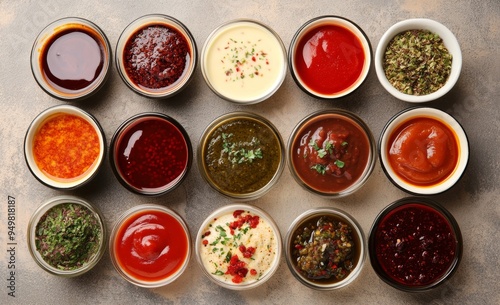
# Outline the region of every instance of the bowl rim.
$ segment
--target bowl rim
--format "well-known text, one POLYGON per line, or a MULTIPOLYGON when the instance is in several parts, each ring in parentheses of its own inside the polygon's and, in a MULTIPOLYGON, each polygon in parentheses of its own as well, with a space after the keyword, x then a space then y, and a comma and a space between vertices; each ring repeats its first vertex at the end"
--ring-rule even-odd
POLYGON ((218 96, 223 99, 230 102, 241 105, 248 105, 260 103, 274 95, 279 89, 285 80, 287 72, 287 61, 286 63, 287 52, 282 40, 278 33, 269 26, 268 25, 254 19, 246 18, 238 18, 236 19, 230 20, 223 23, 216 27, 207 37, 203 46, 200 58, 200 64, 202 75, 206 83, 211 90, 213 92, 218 96), (214 39, 232 25, 241 23, 242 24, 250 24, 270 33, 276 40, 282 52, 283 62, 283 68, 273 88, 263 95, 252 99, 244 99, 231 98, 218 91, 212 84, 209 79, 206 64, 206 59, 209 48, 214 39))
POLYGON ((91 270, 102 258, 106 248, 107 242, 107 230, 103 215, 98 207, 87 200, 77 196, 69 195, 59 195, 49 199, 40 204, 32 214, 28 223, 27 236, 27 243, 29 252, 36 263, 45 271, 52 274, 65 277, 73 277, 81 275, 91 270), (50 265, 44 260, 36 249, 35 241, 36 233, 36 228, 41 217, 47 212, 53 208, 62 204, 68 204, 66 203, 80 205, 88 209, 98 221, 101 231, 101 239, 98 251, 97 252, 88 263, 77 269, 71 270, 60 270, 50 265))
POLYGON ((111 168, 114 175, 121 185, 131 192, 137 194, 147 196, 159 196, 167 194, 177 188, 186 178, 191 168, 193 161, 193 150, 190 138, 186 130, 177 120, 170 116, 159 112, 144 112, 131 116, 120 124, 115 131, 110 141, 109 158, 111 168), (159 119, 167 122, 177 129, 182 136, 186 145, 187 153, 187 159, 185 169, 179 176, 169 183, 171 186, 163 186, 157 191, 144 191, 137 188, 128 183, 121 173, 115 157, 117 146, 121 137, 125 131, 139 123, 149 119, 159 119))
POLYGON ((291 75, 297 86, 304 92, 312 97, 319 98, 326 100, 333 100, 348 96, 355 92, 360 87, 364 84, 370 73, 373 60, 373 49, 369 37, 359 25, 350 19, 336 15, 323 15, 311 19, 302 24, 295 33, 290 43, 288 55, 288 64, 291 75), (295 71, 295 63, 296 46, 302 37, 310 31, 324 24, 334 24, 345 28, 355 35, 360 41, 363 47, 365 55, 365 63, 362 72, 356 81, 349 87, 339 92, 332 94, 323 94, 315 92, 306 86, 295 71))
POLYGON ((338 208, 324 206, 306 210, 296 217, 290 225, 284 239, 285 256, 288 267, 293 276, 301 283, 306 286, 318 290, 329 290, 338 289, 346 286, 353 282, 359 275, 364 266, 367 255, 367 248, 365 236, 362 228, 355 218, 348 213, 338 208), (357 236, 361 245, 358 262, 355 268, 349 274, 346 278, 338 282, 327 284, 320 284, 309 281, 298 272, 292 260, 292 255, 290 249, 290 245, 292 241, 293 234, 298 227, 306 221, 312 218, 321 215, 331 215, 342 219, 349 224, 357 236))
POLYGON ((460 76, 462 65, 462 53, 456 36, 444 25, 434 20, 425 18, 413 18, 400 21, 391 26, 382 36, 376 49, 374 63, 377 77, 380 83, 391 95, 400 100, 411 103, 422 103, 435 100, 443 96, 451 90, 457 82, 460 76), (426 29, 439 35, 448 50, 453 57, 452 63, 451 72, 444 86, 432 93, 425 95, 413 95, 402 93, 391 85, 387 79, 383 67, 383 55, 387 46, 394 36, 404 31, 418 28, 419 29, 426 29))
POLYGON ((103 165, 107 150, 106 140, 104 131, 96 118, 91 114, 75 106, 63 104, 50 107, 38 114, 31 122, 25 134, 23 148, 25 162, 33 176, 42 184, 55 189, 64 190, 73 190, 86 184, 92 180, 99 172, 103 165), (72 179, 68 182, 60 182, 50 178, 39 170, 33 155, 33 140, 40 127, 49 119, 62 114, 68 114, 77 116, 83 119, 93 127, 99 139, 100 147, 100 153, 92 168, 78 178, 72 179))
POLYGON ((415 106, 403 110, 394 115, 386 124, 381 131, 378 143, 378 153, 381 166, 386 176, 393 185, 406 192, 413 195, 435 195, 443 193, 453 187, 461 178, 465 172, 469 162, 470 150, 468 136, 460 123, 451 115, 439 109, 429 107, 415 106), (394 130, 409 120, 417 117, 428 117, 442 122, 455 134, 458 147, 459 156, 453 173, 443 181, 437 184, 428 186, 422 186, 414 185, 403 180, 392 170, 387 157, 387 148, 390 136, 394 130))
POLYGON ((325 198, 341 198, 352 194, 359 190, 369 179, 375 167, 377 160, 377 153, 375 140, 371 131, 367 124, 357 115, 350 111, 338 108, 330 108, 332 109, 320 110, 311 113, 306 116, 297 123, 290 134, 287 144, 286 155, 289 170, 295 180, 301 187, 310 192, 325 198), (292 151, 294 141, 303 128, 320 116, 325 116, 325 119, 330 116, 334 116, 343 118, 355 125, 365 134, 370 150, 366 166, 363 173, 357 181, 342 191, 336 192, 323 192, 314 188, 302 180, 295 169, 293 160, 292 151))
POLYGON ((142 288, 156 288, 168 285, 176 280, 184 273, 188 266, 192 255, 192 241, 189 228, 183 217, 173 210, 162 205, 151 203, 143 203, 128 209, 121 214, 114 223, 110 234, 108 246, 110 259, 115 270, 121 277, 130 283, 142 288), (186 256, 182 265, 175 273, 164 279, 153 281, 145 281, 137 279, 127 273, 119 264, 115 257, 115 240, 119 230, 125 221, 138 214, 138 213, 147 212, 150 211, 156 211, 164 213, 174 218, 182 227, 185 233, 187 247, 186 256))
POLYGON ((109 78, 111 71, 111 64, 113 55, 110 42, 103 30, 95 23, 87 19, 79 17, 63 17, 50 23, 42 29, 35 39, 31 49, 30 58, 31 71, 34 78, 40 88, 52 97, 64 101, 73 101, 77 102, 87 98, 93 95, 103 87, 109 78), (41 51, 46 41, 47 40, 72 25, 78 25, 87 27, 91 29, 92 34, 96 35, 98 40, 102 42, 104 57, 104 63, 103 68, 98 78, 88 86, 82 89, 77 90, 73 93, 66 93, 54 88, 47 83, 40 67, 40 61, 41 51))
POLYGON ((382 209, 375 218, 370 230, 368 237, 368 249, 370 262, 375 272, 380 279, 391 286, 402 291, 409 292, 423 292, 439 286, 451 278, 458 268, 462 259, 463 249, 463 240, 460 228, 457 221, 449 211, 442 205, 430 198, 421 196, 408 196, 394 201, 382 209), (455 236, 457 244, 455 258, 450 267, 443 275, 442 277, 435 282, 424 286, 408 286, 400 283, 394 280, 384 272, 376 256, 375 245, 375 236, 378 226, 385 216, 395 209, 413 204, 425 206, 431 208, 442 216, 448 223, 455 236))
POLYGON ((117 41, 115 48, 115 63, 118 73, 125 84, 134 92, 144 97, 156 99, 165 99, 173 96, 185 89, 191 82, 194 77, 198 64, 198 53, 196 41, 187 26, 179 20, 169 15, 163 14, 155 13, 153 14, 147 14, 139 17, 130 22, 122 31, 117 41), (130 37, 145 27, 158 24, 168 26, 173 28, 181 34, 185 39, 190 48, 190 54, 191 58, 188 66, 181 77, 172 84, 164 88, 156 89, 152 89, 142 88, 134 83, 128 76, 124 66, 123 59, 124 49, 130 37))
POLYGON ((273 123, 259 114, 248 111, 234 111, 216 117, 203 131, 198 142, 197 153, 197 162, 200 173, 204 180, 215 190, 227 198, 242 201, 254 200, 266 194, 277 182, 281 176, 286 164, 285 148, 286 148, 281 135, 279 131, 273 123), (260 189, 249 193, 233 193, 222 189, 211 179, 206 171, 205 161, 203 156, 205 155, 205 144, 209 135, 219 126, 223 123, 234 119, 248 119, 256 121, 268 128, 275 136, 280 148, 280 161, 277 169, 270 181, 260 189))
POLYGON ((255 288, 263 284, 271 278, 275 274, 279 267, 281 260, 281 256, 283 249, 283 240, 279 228, 271 215, 259 207, 245 203, 239 202, 228 204, 218 208, 213 211, 204 219, 197 232, 195 239, 195 254, 198 265, 203 274, 211 280, 211 281, 224 288, 232 290, 246 290, 255 288), (201 257, 201 243, 199 237, 206 231, 206 227, 212 222, 215 217, 227 214, 236 210, 244 210, 257 215, 265 219, 274 231, 276 239, 276 252, 273 264, 268 271, 263 277, 256 281, 249 283, 233 284, 219 280, 207 271, 201 257))

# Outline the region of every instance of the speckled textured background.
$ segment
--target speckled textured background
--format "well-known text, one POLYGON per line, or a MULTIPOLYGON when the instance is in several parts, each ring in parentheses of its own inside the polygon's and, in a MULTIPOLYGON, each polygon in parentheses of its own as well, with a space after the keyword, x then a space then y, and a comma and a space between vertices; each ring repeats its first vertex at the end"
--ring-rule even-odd
MULTIPOLYGON (((13 1, 1 0, 0 5, 0 106, 0 304, 157 304, 299 304, 303 303, 392 304, 499 304, 500 244, 497 240, 500 224, 500 205, 498 201, 500 179, 499 138, 500 124, 500 2, 496 0, 450 1, 438 0, 292 1, 188 1, 67 1, 57 0, 37 1, 13 1), (294 279, 282 258, 279 270, 271 280, 254 290, 237 292, 221 289, 203 276, 194 258, 183 275, 171 285, 151 290, 136 287, 123 280, 114 270, 107 253, 94 270, 78 278, 68 279, 53 276, 41 270, 30 257, 26 244, 26 230, 29 218, 40 202, 62 193, 41 185, 28 171, 22 155, 23 138, 29 124, 36 115, 48 107, 63 103, 50 97, 39 88, 31 74, 29 60, 32 43, 41 29, 54 20, 69 16, 83 17, 95 22, 105 31, 113 47, 126 24, 147 13, 164 13, 181 20, 192 32, 200 50, 210 32, 221 23, 236 18, 252 18, 269 25, 280 35, 287 48, 296 30, 309 19, 326 14, 338 15, 351 19, 364 29, 375 49, 384 31, 400 20, 417 17, 431 18, 444 24, 457 36, 463 52, 463 67, 461 77, 453 90, 440 100, 426 104, 443 110, 455 116, 469 135, 471 154, 468 168, 460 182, 446 193, 431 197, 450 210, 460 224, 464 240, 463 260, 455 277, 435 290, 418 294, 410 294, 397 291, 379 280, 367 260, 359 278, 345 289, 329 292, 318 292, 307 288, 294 279), (8 297, 7 212, 8 195, 16 197, 16 298, 8 297)), ((323 101, 307 96, 294 83, 289 73, 281 89, 268 100, 254 106, 238 106, 222 100, 210 91, 203 79, 199 66, 193 81, 185 91, 169 100, 155 101, 138 96, 126 87, 113 67, 111 77, 103 90, 90 100, 75 104, 96 116, 105 131, 108 142, 118 125, 132 115, 147 111, 158 111, 171 115, 183 124, 196 147, 202 131, 217 116, 235 110, 246 110, 258 113, 273 121, 286 141, 295 124, 312 111, 336 107, 353 111, 364 119, 377 139, 384 125, 392 115, 412 105, 397 100, 384 91, 372 69, 367 81, 355 94, 338 101, 323 101)), ((104 214, 109 229, 122 211, 141 203, 157 203, 170 207, 185 217, 193 235, 205 217, 214 209, 231 202, 214 191, 203 181, 195 163, 183 185, 172 193, 158 198, 145 198, 130 193, 117 182, 107 161, 97 179, 83 188, 68 193, 84 197, 99 206, 104 214)), ((275 218, 283 236, 294 218, 308 208, 320 206, 333 206, 343 209, 357 218, 366 234, 379 211, 389 203, 408 195, 391 185, 378 164, 366 185, 354 195, 338 200, 320 199, 308 193, 297 185, 286 168, 277 185, 267 195, 251 203, 263 208, 275 218)))

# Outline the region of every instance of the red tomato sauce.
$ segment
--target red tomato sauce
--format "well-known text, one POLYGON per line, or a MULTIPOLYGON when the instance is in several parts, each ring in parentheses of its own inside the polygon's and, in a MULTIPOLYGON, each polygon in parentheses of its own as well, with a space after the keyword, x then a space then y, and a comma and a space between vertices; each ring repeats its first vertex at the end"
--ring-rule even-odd
POLYGON ((135 32, 127 42, 124 50, 123 59, 126 72, 132 82, 139 86, 151 89, 158 89, 165 88, 175 83, 183 74, 190 62, 191 58, 189 45, 185 37, 175 29, 164 25, 158 24, 145 27, 135 32))
POLYGON ((44 46, 40 57, 42 70, 45 76, 54 87, 71 91, 81 90, 89 86, 96 80, 103 70, 105 56, 104 51, 104 44, 100 39, 98 35, 85 26, 76 26, 64 30, 51 37, 44 46))
POLYGON ((396 281, 406 285, 415 286, 430 284, 439 279, 448 271, 455 258, 457 246, 457 239, 448 221, 435 209, 424 205, 415 203, 399 207, 387 214, 381 221, 377 229, 375 240, 375 248, 377 259, 386 273, 396 281))
POLYGON ((93 126, 85 120, 75 115, 67 114, 58 114, 46 120, 34 136, 33 147, 34 160, 41 171, 51 178, 62 180, 77 178, 87 172, 93 165, 99 156, 101 150, 99 137, 93 126))
POLYGON ((149 210, 139 212, 126 219, 118 230, 114 246, 117 261, 123 270, 131 276, 142 281, 156 281, 164 279, 176 273, 182 266, 188 255, 188 237, 182 225, 175 218, 165 212, 149 210))
POLYGON ((351 31, 343 27, 334 25, 322 25, 308 32, 299 40, 296 53, 294 60, 297 74, 307 87, 316 92, 322 94, 334 94, 342 91, 350 87, 359 77, 363 69, 365 59, 364 50, 360 41, 351 31))
POLYGON ((349 187, 357 181, 363 173, 367 165, 370 152, 369 140, 365 134, 358 125, 348 119, 337 116, 323 116, 305 125, 294 140, 292 149, 293 153, 292 161, 295 169, 301 180, 312 188, 322 192, 339 192, 349 187))
POLYGON ((388 152, 388 156, 391 167, 399 177, 407 182, 415 185, 426 186, 434 185, 443 181, 452 174, 456 167, 459 153, 457 140, 455 134, 448 126, 436 119, 423 117, 409 120, 396 129, 389 139, 388 152))
POLYGON ((143 190, 154 191, 167 186, 177 181, 187 168, 188 160, 188 145, 185 138, 180 130, 171 123, 164 119, 152 117, 141 121, 125 130, 123 134, 119 139, 116 150, 117 166, 123 178, 133 187, 143 190))

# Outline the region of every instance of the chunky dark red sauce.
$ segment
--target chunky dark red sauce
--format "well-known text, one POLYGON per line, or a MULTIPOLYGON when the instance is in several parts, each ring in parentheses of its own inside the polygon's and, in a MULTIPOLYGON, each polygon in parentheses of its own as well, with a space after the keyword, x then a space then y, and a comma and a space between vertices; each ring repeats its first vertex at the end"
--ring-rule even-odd
POLYGON ((315 92, 328 95, 338 93, 350 87, 359 77, 363 69, 365 59, 364 50, 360 41, 350 30, 341 26, 333 25, 322 25, 311 30, 302 37, 298 42, 296 54, 294 60, 295 62, 296 72, 305 85, 315 92))
POLYGON ((141 87, 152 89, 160 89, 168 87, 172 85, 181 78, 190 62, 191 58, 189 45, 185 37, 175 29, 166 25, 160 24, 148 26, 140 29, 130 37, 125 46, 123 56, 123 60, 126 72, 132 82, 141 87))
POLYGON ((171 123, 164 119, 153 117, 142 119, 137 123, 133 124, 127 129, 123 133, 118 139, 115 152, 116 154, 117 167, 123 178, 132 186, 140 190, 149 191, 158 191, 162 188, 176 182, 181 176, 187 168, 189 154, 187 142, 181 131, 171 123))
POLYGON ((380 222, 376 229, 375 242, 376 257, 381 267, 387 275, 395 281, 408 286, 422 286, 431 284, 442 277, 449 269, 453 263, 457 254, 457 239, 447 219, 439 212, 433 208, 422 204, 415 203, 401 206, 388 213, 380 222))
POLYGON ((368 138, 358 125, 348 119, 337 116, 321 116, 305 125, 297 135, 292 144, 292 160, 294 168, 301 180, 312 188, 322 192, 332 193, 341 191, 349 187, 359 179, 367 166, 370 150, 368 138))
POLYGON ((433 118, 421 117, 407 120, 391 134, 389 140, 387 150, 391 168, 403 179, 409 183, 422 186, 434 185, 443 181, 449 177, 455 169, 458 161, 459 152, 456 137, 453 131, 445 124, 433 118))
POLYGON ((89 29, 88 27, 75 25, 61 31, 50 37, 43 47, 40 58, 41 69, 50 85, 59 90, 68 91, 74 91, 84 89, 93 83, 99 76, 103 69, 105 59, 104 44, 97 34, 89 29))
POLYGON ((139 280, 146 281, 155 281, 164 279, 176 273, 183 265, 188 255, 188 238, 185 230, 178 220, 166 213, 160 211, 152 210, 150 211, 142 211, 133 215, 124 221, 118 230, 115 242, 113 246, 116 254, 116 258, 122 269, 131 276, 139 280))

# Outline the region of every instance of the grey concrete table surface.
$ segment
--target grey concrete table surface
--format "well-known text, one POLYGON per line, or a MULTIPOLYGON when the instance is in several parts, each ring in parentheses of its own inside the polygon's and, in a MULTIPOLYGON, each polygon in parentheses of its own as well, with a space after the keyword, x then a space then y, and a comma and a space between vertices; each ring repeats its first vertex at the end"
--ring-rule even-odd
MULTIPOLYGON (((497 240, 500 224, 500 206, 498 199, 500 180, 500 106, 500 5, 500 1, 386 0, 260 1, 256 0, 238 1, 96 1, 16 1, 0 0, 0 7, 0 196, 0 304, 230 304, 302 304, 306 303, 387 304, 500 304, 499 274, 500 244, 497 240), (441 203, 455 216, 462 230, 464 241, 463 260, 455 276, 445 284, 432 291, 416 294, 400 292, 388 286, 377 277, 368 260, 356 282, 338 291, 318 292, 305 287, 292 276, 283 257, 277 272, 267 283, 253 290, 237 292, 220 288, 204 277, 193 257, 184 275, 170 285, 155 289, 138 288, 123 280, 112 267, 108 251, 95 269, 80 277, 68 279, 50 275, 37 266, 30 256, 26 244, 26 230, 30 216, 42 201, 62 193, 43 186, 30 174, 23 157, 23 138, 33 117, 48 107, 64 103, 50 97, 39 88, 31 74, 29 61, 32 44, 39 31, 53 20, 69 16, 83 17, 94 22, 105 31, 113 47, 126 24, 147 13, 164 13, 180 20, 193 32, 199 52, 208 34, 222 22, 237 18, 252 18, 267 24, 279 34, 287 48, 296 30, 310 18, 327 14, 339 15, 354 21, 367 33, 374 50, 383 33, 393 24, 406 18, 425 17, 444 23, 457 36, 463 53, 462 74, 454 89, 444 97, 425 105, 443 110, 455 116, 469 135, 471 153, 468 169, 457 185, 447 192, 432 198, 441 203), (15 197, 15 256, 8 254, 8 196, 15 197), (11 270, 15 272, 15 297, 9 295, 11 270)), ((239 106, 220 99, 206 85, 198 67, 193 81, 185 91, 169 100, 155 101, 140 97, 127 88, 113 66, 112 75, 104 89, 89 100, 74 104, 96 116, 105 131, 108 142, 118 125, 133 114, 149 111, 163 112, 177 119, 187 130, 195 147, 203 130, 215 117, 231 111, 246 110, 258 113, 274 122, 286 142, 294 125, 303 117, 315 110, 337 107, 355 112, 366 121, 376 138, 392 115, 413 105, 399 101, 388 94, 378 82, 373 67, 366 83, 352 95, 337 101, 324 101, 307 96, 295 84, 289 73, 279 91, 266 101, 253 106, 239 106)), ((122 211, 142 203, 158 203, 172 208, 185 218, 193 236, 206 216, 216 208, 232 202, 214 191, 204 182, 195 163, 181 187, 166 196, 146 198, 130 193, 118 183, 107 162, 95 181, 80 189, 66 193, 81 196, 93 202, 102 210, 109 229, 122 211)), ((263 197, 250 203, 263 208, 275 218, 283 236, 294 218, 310 207, 331 206, 345 210, 358 220, 366 235, 379 211, 392 201, 409 196, 389 183, 378 162, 367 184, 355 194, 338 200, 321 199, 308 193, 297 185, 286 168, 276 187, 263 197)))

